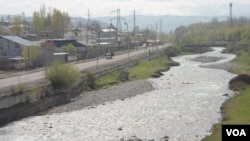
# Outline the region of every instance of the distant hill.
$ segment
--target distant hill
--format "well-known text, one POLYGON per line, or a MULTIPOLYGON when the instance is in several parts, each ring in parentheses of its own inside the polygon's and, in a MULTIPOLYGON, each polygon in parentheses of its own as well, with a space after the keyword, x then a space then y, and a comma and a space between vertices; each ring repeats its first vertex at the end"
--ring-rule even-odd
MULTIPOLYGON (((149 16, 137 15, 136 18, 136 26, 139 26, 140 29, 149 28, 149 29, 153 28, 154 31, 156 28, 156 21, 158 24, 158 32, 160 27, 159 20, 162 19, 162 26, 163 32, 168 32, 172 30, 172 31, 179 26, 183 25, 186 26, 194 23, 205 22, 210 22, 215 17, 205 16, 171 16, 167 15, 163 16, 149 16)), ((126 19, 128 23, 128 27, 130 31, 133 29, 134 25, 133 17, 132 15, 130 16, 122 16, 122 18, 126 19)), ((112 18, 116 18, 117 17, 97 17, 99 18, 94 18, 95 20, 102 21, 107 25, 110 24, 112 18)), ((216 17, 219 21, 227 20, 227 17, 219 16, 221 17, 216 17)), ((126 27, 124 24, 125 21, 121 20, 122 28, 125 29, 126 27)), ((114 25, 116 25, 116 20, 114 19, 112 21, 113 26, 114 25)))
MULTIPOLYGON (((160 27, 159 22, 159 20, 162 19, 162 26, 163 32, 168 32, 172 30, 172 31, 179 26, 183 25, 186 26, 194 23, 203 22, 209 22, 215 17, 210 16, 171 16, 169 15, 157 16, 137 15, 136 16, 136 26, 138 26, 140 30, 143 29, 147 28, 155 30, 156 26, 156 22, 158 22, 158 32, 160 27)), ((106 27, 107 26, 111 23, 111 19, 112 19, 112 23, 115 27, 116 25, 116 17, 115 16, 111 17, 97 17, 89 19, 92 21, 95 20, 99 22, 102 27, 106 27)), ((76 27, 80 22, 84 25, 88 24, 87 23, 87 19, 86 18, 78 17, 71 17, 71 21, 73 26, 76 27)), ((129 15, 131 16, 122 16, 122 19, 126 19, 128 26, 129 30, 131 31, 134 27, 133 15, 129 15)), ((227 20, 227 17, 223 16, 218 16, 220 17, 216 17, 219 21, 227 20)), ((123 29, 126 29, 126 26, 124 24, 125 20, 121 20, 121 24, 123 29)), ((32 20, 32 18, 30 17, 26 17, 28 22, 32 20)), ((0 17, 5 17, 8 15, 0 15, 0 17)))

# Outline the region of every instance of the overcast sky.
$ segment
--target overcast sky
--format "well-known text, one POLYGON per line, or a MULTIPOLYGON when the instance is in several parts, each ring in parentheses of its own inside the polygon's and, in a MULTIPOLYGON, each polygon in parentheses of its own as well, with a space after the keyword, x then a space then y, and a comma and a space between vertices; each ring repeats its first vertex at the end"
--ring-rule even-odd
POLYGON ((250 0, 7 0, 0 0, 0 4, 1 6, 0 10, 0 14, 9 15, 7 14, 14 15, 21 14, 23 11, 27 16, 31 16, 34 11, 39 9, 40 6, 43 2, 47 7, 56 8, 62 11, 68 12, 70 16, 81 17, 87 18, 88 9, 90 9, 90 13, 92 17, 113 16, 115 15, 115 12, 111 12, 118 8, 122 9, 121 10, 121 15, 132 15, 134 10, 136 11, 136 14, 143 15, 192 15, 215 16, 227 16, 229 13, 229 3, 232 2, 233 4, 233 15, 242 15, 246 16, 246 14, 250 15, 250 0))

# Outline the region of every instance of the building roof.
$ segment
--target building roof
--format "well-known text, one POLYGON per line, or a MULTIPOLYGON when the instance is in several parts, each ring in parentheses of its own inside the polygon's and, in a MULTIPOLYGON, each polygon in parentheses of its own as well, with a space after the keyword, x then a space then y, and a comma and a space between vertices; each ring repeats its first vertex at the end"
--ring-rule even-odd
POLYGON ((109 28, 104 28, 100 30, 103 32, 116 32, 116 30, 112 28, 111 29, 109 28))
POLYGON ((3 38, 16 43, 22 45, 26 46, 30 46, 35 45, 33 43, 29 41, 24 39, 17 36, 0 36, 3 38))
POLYGON ((56 47, 63 47, 61 46, 71 44, 75 47, 86 47, 86 45, 80 43, 75 40, 70 39, 72 40, 68 39, 50 39, 46 41, 50 41, 54 43, 56 47))

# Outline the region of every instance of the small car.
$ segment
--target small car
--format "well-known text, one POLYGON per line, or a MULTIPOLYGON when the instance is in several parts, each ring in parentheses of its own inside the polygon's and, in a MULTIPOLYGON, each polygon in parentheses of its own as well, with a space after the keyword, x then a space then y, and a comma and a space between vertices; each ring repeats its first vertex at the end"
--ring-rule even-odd
POLYGON ((109 52, 105 54, 106 59, 112 59, 112 54, 109 52))

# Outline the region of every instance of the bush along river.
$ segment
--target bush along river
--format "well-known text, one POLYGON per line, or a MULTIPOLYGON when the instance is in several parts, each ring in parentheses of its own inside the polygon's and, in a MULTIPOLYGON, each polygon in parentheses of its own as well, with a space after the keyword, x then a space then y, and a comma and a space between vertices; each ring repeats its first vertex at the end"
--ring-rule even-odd
MULTIPOLYGON (((0 140, 3 141, 96 141, 116 141, 125 140, 123 141, 143 140, 160 141, 158 140, 171 141, 199 141, 203 138, 211 133, 213 125, 221 120, 220 106, 228 99, 236 93, 228 89, 228 83, 235 75, 221 69, 217 69, 206 67, 199 67, 221 63, 220 66, 236 57, 235 55, 220 53, 224 48, 214 48, 214 51, 202 54, 180 56, 172 58, 175 61, 179 62, 181 65, 177 67, 173 67, 168 71, 163 73, 164 75, 159 78, 151 78, 146 81, 152 85, 154 89, 132 97, 103 103, 98 105, 86 107, 68 112, 63 112, 48 114, 40 116, 33 116, 11 123, 4 127, 0 128, 0 140)), ((128 82, 115 87, 119 88, 119 91, 115 90, 115 94, 126 93, 129 88, 135 91, 149 85, 139 85, 137 88, 135 83, 128 82)), ((95 93, 103 93, 105 90, 100 90, 95 93)), ((107 88, 111 94, 112 88, 107 88)))

